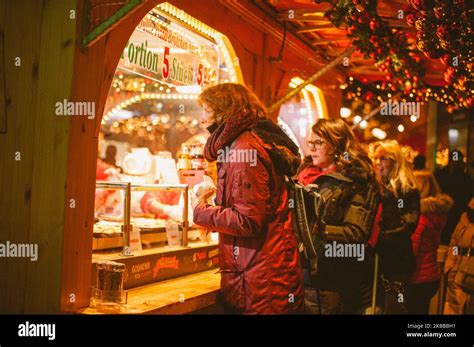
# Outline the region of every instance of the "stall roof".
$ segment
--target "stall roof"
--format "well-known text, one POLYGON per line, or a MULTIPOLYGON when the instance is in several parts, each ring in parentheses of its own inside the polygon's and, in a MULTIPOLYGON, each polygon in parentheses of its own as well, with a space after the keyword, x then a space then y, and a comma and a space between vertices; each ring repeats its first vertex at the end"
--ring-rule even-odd
MULTIPOLYGON (((262 6, 267 7, 269 11, 273 11, 279 20, 286 22, 303 41, 308 41, 316 49, 323 50, 329 59, 339 56, 351 45, 351 40, 348 36, 346 28, 336 28, 329 20, 324 17, 324 13, 333 6, 327 2, 318 4, 311 0, 266 0, 258 3, 262 6)), ((396 28, 407 35, 410 53, 419 58, 426 68, 425 82, 431 85, 443 85, 443 72, 445 68, 439 59, 429 59, 420 51, 416 47, 416 30, 408 25, 405 19, 399 19, 399 10, 406 14, 410 7, 406 0, 378 0, 377 5, 377 14, 392 28, 396 28)), ((365 78, 369 80, 383 79, 386 73, 378 69, 374 59, 366 58, 360 53, 354 52, 351 57, 349 64, 345 71, 356 78, 365 78)))

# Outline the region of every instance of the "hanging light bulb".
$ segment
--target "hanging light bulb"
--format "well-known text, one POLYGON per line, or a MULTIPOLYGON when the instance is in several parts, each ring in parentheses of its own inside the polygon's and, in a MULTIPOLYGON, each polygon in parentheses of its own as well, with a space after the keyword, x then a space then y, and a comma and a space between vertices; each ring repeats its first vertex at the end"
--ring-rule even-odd
POLYGON ((342 107, 340 110, 340 116, 343 118, 348 118, 352 113, 351 109, 350 109, 346 107, 342 107))

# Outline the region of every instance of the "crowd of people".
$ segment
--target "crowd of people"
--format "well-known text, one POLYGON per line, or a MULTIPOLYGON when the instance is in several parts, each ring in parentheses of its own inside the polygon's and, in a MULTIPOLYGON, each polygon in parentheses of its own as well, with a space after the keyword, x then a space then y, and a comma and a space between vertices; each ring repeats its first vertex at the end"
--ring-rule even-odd
POLYGON ((453 152, 448 166, 434 175, 425 168, 422 156, 415 160, 415 167, 409 162, 396 141, 384 141, 365 146, 358 141, 346 121, 321 119, 314 124, 308 146, 310 155, 301 162, 298 148, 280 128, 267 117, 265 109, 254 93, 242 85, 227 83, 205 89, 198 99, 204 111, 200 122, 211 133, 203 153, 209 162, 217 161, 218 169, 216 204, 209 204, 208 198, 214 191, 205 191, 193 203, 194 224, 219 233, 219 247, 221 282, 221 299, 227 313, 264 314, 306 313, 311 314, 366 314, 371 313, 394 314, 427 314, 433 297, 439 295, 438 313, 474 314, 474 201, 472 193, 472 182, 466 172, 461 152, 453 152), (315 213, 316 220, 311 230, 320 243, 317 259, 309 259, 295 227, 289 182, 290 177, 314 192, 318 198, 308 206, 308 213, 315 213), (218 162, 218 153, 226 148, 243 151, 256 151, 258 160, 255 166, 244 162, 218 162), (336 245, 358 245, 365 251, 362 257, 345 254, 338 256, 324 251, 336 245))

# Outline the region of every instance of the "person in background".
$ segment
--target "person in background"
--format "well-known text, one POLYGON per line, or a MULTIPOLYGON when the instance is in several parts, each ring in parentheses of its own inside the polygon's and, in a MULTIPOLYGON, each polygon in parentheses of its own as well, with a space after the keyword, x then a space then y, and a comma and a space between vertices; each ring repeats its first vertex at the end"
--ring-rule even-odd
POLYGON ((326 252, 318 257, 316 274, 312 269, 309 261, 303 257, 303 270, 305 282, 305 312, 311 314, 364 314, 371 307, 373 272, 373 259, 371 254, 364 249, 372 229, 379 198, 377 183, 372 164, 366 152, 357 140, 349 126, 342 120, 332 120, 320 119, 312 128, 311 140, 308 144, 311 156, 307 157, 297 175, 298 182, 304 185, 316 184, 324 202, 316 207, 319 211, 318 232, 326 248, 334 246, 334 242, 341 244, 353 244, 361 246, 364 251, 364 259, 353 257, 326 257, 326 252))
POLYGON ((376 172, 379 182, 381 197, 381 208, 378 212, 376 220, 378 232, 375 248, 379 256, 381 276, 384 294, 384 314, 399 314, 407 312, 406 303, 406 289, 416 265, 411 242, 411 236, 417 228, 420 211, 420 196, 416 184, 413 172, 410 168, 407 160, 403 154, 400 146, 395 140, 376 142, 372 147, 372 153, 376 172))
MULTIPOLYGON (((104 138, 104 134, 100 131, 98 139, 98 154, 96 168, 96 181, 119 181, 119 169, 112 165, 99 158, 102 149, 105 143, 104 138)), ((119 192, 115 190, 99 189, 95 189, 95 212, 106 213, 112 211, 112 206, 115 205, 118 200, 119 192)))
POLYGON ((437 251, 439 244, 442 230, 447 220, 447 215, 453 204, 452 198, 446 194, 442 194, 434 176, 429 171, 415 171, 415 180, 420 193, 420 217, 418 225, 411 237, 413 250, 416 261, 416 269, 411 278, 411 282, 407 291, 407 300, 408 312, 412 314, 428 314, 430 301, 437 291, 439 287, 440 271, 437 261, 437 251))
POLYGON ((471 192, 471 199, 466 212, 463 213, 458 224, 455 229, 450 242, 444 269, 447 280, 447 290, 444 314, 474 314, 474 199, 471 192))
POLYGON ((447 222, 442 232, 441 239, 441 244, 448 245, 450 241, 453 232, 460 219, 461 215, 465 212, 471 196, 471 192, 473 188, 473 181, 467 173, 464 161, 464 156, 461 151, 456 150, 450 152, 448 165, 440 170, 435 172, 435 176, 443 192, 451 196, 454 201, 454 205, 449 214, 447 222))
POLYGON ((109 164, 115 167, 117 166, 116 163, 116 159, 117 149, 115 145, 108 145, 106 149, 106 151, 104 161, 109 164))
POLYGON ((426 168, 426 157, 423 155, 422 154, 418 154, 414 159, 413 164, 413 169, 414 171, 425 170, 426 168))
POLYGON ((194 223, 208 229, 219 233, 219 261, 221 277, 221 296, 226 312, 252 314, 284 314, 301 312, 303 308, 303 282, 297 240, 292 225, 285 176, 293 176, 300 164, 299 149, 278 126, 266 117, 266 111, 256 95, 243 85, 226 83, 204 89, 198 100, 203 109, 201 124, 211 132, 204 149, 204 157, 211 162, 217 161, 218 171, 216 206, 212 206, 205 201, 212 192, 203 193, 194 203, 194 223), (245 154, 240 160, 224 157, 224 153, 245 154))

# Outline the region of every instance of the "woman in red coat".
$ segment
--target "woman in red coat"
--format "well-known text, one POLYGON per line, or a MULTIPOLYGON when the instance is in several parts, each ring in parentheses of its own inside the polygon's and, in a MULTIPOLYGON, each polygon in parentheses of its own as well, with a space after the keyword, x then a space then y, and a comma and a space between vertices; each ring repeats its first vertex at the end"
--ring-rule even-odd
POLYGON ((439 286, 440 275, 439 266, 437 262, 437 250, 440 242, 441 232, 445 225, 448 213, 453 205, 453 199, 448 195, 442 194, 438 185, 433 175, 427 171, 415 171, 415 180, 420 193, 420 216, 417 228, 411 236, 413 250, 416 262, 416 269, 411 278, 411 283, 408 287, 407 305, 409 313, 418 314, 428 314, 430 300, 436 292, 439 286))
POLYGON ((205 89, 199 100, 204 110, 201 122, 211 133, 203 152, 208 161, 217 161, 218 171, 216 206, 206 204, 207 193, 203 195, 194 208, 194 223, 219 233, 219 256, 221 279, 221 295, 227 311, 249 314, 281 314, 301 312, 303 308, 303 282, 296 237, 293 230, 284 175, 291 176, 295 173, 300 162, 298 148, 276 124, 266 118, 264 108, 256 96, 243 85, 227 83, 205 89))

